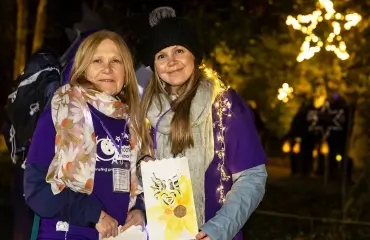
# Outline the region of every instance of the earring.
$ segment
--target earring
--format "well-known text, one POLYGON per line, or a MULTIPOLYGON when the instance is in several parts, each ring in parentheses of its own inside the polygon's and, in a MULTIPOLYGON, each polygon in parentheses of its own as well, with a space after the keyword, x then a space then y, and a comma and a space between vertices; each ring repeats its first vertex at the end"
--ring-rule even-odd
POLYGON ((124 96, 125 92, 124 89, 125 91, 126 84, 124 84, 119 94, 119 95, 124 96))

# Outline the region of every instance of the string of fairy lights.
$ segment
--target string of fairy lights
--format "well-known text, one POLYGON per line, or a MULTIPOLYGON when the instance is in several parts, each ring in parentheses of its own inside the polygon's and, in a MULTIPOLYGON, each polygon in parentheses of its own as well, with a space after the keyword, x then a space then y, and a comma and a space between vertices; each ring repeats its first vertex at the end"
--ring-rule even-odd
MULTIPOLYGON (((224 117, 231 117, 230 111, 231 107, 230 101, 224 96, 226 91, 229 87, 224 86, 220 80, 217 85, 222 86, 221 93, 217 98, 215 104, 216 112, 218 119, 214 123, 214 128, 217 126, 219 130, 217 134, 217 140, 220 146, 220 148, 215 152, 220 160, 217 166, 217 170, 219 171, 220 175, 219 185, 217 191, 219 194, 219 203, 223 204, 225 202, 226 198, 224 183, 225 182, 229 181, 230 177, 225 170, 225 145, 226 147, 225 138, 225 132, 224 117)), ((210 68, 208 68, 203 65, 202 68, 207 76, 211 79, 219 79, 218 74, 210 68)))
POLYGON ((230 178, 230 177, 225 171, 225 135, 224 137, 225 131, 225 127, 223 121, 223 116, 231 117, 230 112, 231 104, 228 100, 228 99, 223 96, 223 94, 221 94, 218 100, 215 105, 215 106, 217 110, 218 121, 215 123, 218 125, 219 129, 219 133, 217 133, 217 139, 220 145, 220 149, 216 151, 217 156, 219 157, 220 161, 218 164, 217 169, 220 173, 220 183, 217 189, 219 193, 219 201, 220 203, 224 203, 226 199, 225 191, 224 186, 224 182, 227 182, 230 178))

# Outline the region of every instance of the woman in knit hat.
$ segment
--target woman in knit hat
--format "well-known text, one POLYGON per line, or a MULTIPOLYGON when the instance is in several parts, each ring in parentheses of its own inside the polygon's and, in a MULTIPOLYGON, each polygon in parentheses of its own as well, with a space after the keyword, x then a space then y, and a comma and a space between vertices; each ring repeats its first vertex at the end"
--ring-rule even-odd
POLYGON ((146 45, 146 58, 154 73, 153 78, 145 90, 142 100, 143 117, 147 117, 154 131, 154 139, 142 139, 148 144, 154 144, 155 159, 160 159, 174 157, 188 157, 199 230, 196 239, 221 240, 242 240, 241 229, 250 216, 257 207, 264 196, 267 173, 265 167, 266 157, 257 133, 254 123, 252 111, 237 94, 234 90, 225 88, 215 73, 208 69, 201 66, 202 58, 202 49, 195 31, 187 20, 177 17, 173 9, 166 7, 161 7, 153 11, 150 15, 150 23, 151 27, 146 45))

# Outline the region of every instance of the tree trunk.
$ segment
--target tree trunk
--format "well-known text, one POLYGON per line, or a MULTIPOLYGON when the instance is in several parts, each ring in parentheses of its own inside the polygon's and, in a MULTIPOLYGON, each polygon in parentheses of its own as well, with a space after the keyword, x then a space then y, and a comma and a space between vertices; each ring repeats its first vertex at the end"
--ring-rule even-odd
POLYGON ((26 56, 26 52, 27 30, 27 21, 28 11, 27 0, 17 0, 17 18, 16 39, 15 54, 14 58, 13 79, 16 79, 23 70, 25 65, 26 56))
POLYGON ((46 22, 46 11, 47 0, 39 0, 34 30, 33 42, 32 49, 32 53, 33 53, 39 50, 40 47, 42 46, 44 38, 44 33, 46 22))

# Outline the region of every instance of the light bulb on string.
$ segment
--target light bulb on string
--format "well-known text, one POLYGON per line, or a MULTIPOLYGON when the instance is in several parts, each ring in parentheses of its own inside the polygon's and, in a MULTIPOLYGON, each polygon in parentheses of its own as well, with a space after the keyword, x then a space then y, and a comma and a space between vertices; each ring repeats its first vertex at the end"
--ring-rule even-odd
POLYGON ((293 91, 294 91, 292 87, 290 87, 288 83, 284 83, 281 88, 278 89, 278 94, 277 96, 278 100, 279 100, 285 103, 289 101, 289 97, 290 99, 292 96, 293 91))

